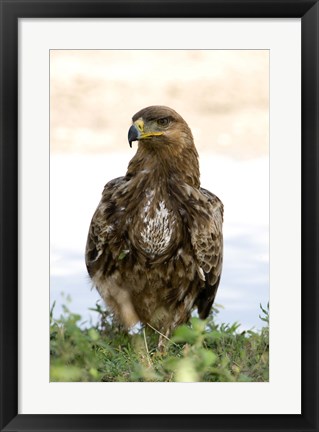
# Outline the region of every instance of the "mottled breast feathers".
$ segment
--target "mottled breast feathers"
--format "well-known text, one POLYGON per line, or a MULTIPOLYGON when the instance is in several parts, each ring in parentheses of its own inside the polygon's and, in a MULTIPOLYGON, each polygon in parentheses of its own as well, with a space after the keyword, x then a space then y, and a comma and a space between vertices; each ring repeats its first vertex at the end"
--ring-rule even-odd
POLYGON ((223 204, 214 194, 200 187, 198 157, 190 129, 180 115, 168 107, 153 106, 142 110, 133 116, 133 123, 129 131, 129 142, 138 141, 138 150, 129 165, 126 175, 113 180, 106 184, 99 204, 93 216, 89 230, 86 251, 86 263, 89 274, 98 291, 119 322, 129 327, 139 321, 153 326, 167 336, 175 326, 187 321, 196 306, 201 318, 205 318, 209 313, 214 300, 221 276, 223 252, 222 224, 223 220, 223 204))

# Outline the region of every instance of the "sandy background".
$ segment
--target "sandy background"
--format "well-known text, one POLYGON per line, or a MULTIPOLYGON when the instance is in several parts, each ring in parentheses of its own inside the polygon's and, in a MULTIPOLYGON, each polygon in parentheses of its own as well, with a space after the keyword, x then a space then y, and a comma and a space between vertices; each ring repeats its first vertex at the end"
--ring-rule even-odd
POLYGON ((214 50, 176 51, 120 50, 71 51, 52 50, 50 56, 51 90, 51 152, 104 153, 110 151, 127 151, 127 132, 132 116, 141 109, 149 105, 167 105, 179 112, 192 129, 199 152, 207 151, 242 159, 258 157, 268 154, 269 54, 266 50, 214 50))

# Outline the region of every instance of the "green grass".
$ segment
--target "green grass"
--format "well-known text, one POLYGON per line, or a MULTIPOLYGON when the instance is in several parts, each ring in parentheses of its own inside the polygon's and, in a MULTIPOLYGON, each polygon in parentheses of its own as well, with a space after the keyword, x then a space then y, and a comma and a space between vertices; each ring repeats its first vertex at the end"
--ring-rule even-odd
POLYGON ((101 381, 108 382, 112 381, 197 382, 263 382, 269 380, 269 308, 261 308, 261 317, 264 327, 259 331, 252 330, 239 332, 239 324, 216 324, 212 316, 204 321, 194 317, 189 324, 178 327, 168 342, 166 352, 162 354, 156 348, 158 341, 158 334, 150 328, 142 329, 138 334, 128 335, 117 326, 112 324, 111 316, 97 304, 94 310, 98 312, 100 319, 97 325, 88 324, 84 326, 79 315, 73 313, 64 305, 64 315, 57 319, 53 318, 53 310, 50 317, 51 361, 50 375, 51 381, 101 381))

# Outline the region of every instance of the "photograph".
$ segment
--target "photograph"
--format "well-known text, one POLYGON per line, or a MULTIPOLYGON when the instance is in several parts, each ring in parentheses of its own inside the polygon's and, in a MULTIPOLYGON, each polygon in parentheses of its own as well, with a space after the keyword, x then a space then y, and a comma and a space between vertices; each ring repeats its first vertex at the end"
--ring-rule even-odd
POLYGON ((50 382, 84 381, 221 382, 269 382, 269 50, 58 50, 50 50, 50 382))

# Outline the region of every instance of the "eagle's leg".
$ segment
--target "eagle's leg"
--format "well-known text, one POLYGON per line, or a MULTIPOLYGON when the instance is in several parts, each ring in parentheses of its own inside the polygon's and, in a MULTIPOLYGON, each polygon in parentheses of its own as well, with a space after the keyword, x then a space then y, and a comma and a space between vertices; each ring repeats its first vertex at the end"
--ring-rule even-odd
POLYGON ((158 344, 157 348, 159 352, 163 353, 167 351, 167 346, 169 342, 169 337, 171 333, 171 329, 169 327, 164 333, 160 333, 158 344))

